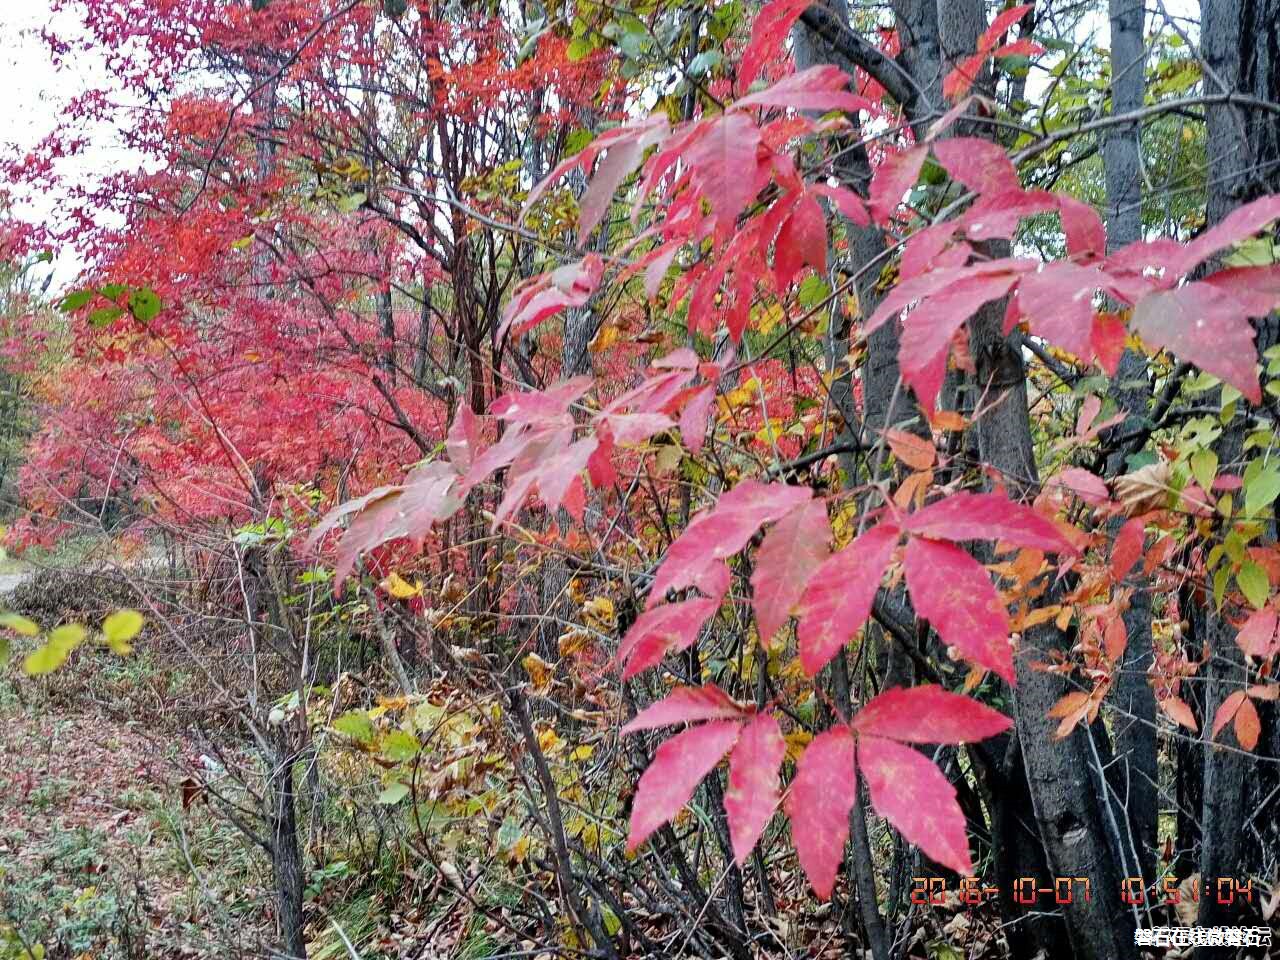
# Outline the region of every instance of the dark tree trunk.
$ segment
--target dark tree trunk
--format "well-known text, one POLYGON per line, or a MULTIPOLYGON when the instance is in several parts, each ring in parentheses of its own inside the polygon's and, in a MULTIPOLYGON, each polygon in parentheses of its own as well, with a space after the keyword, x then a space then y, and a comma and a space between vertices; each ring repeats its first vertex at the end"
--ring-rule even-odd
MULTIPOLYGON (((1153 661, 1150 582, 1138 577, 1124 619, 1128 640, 1113 688, 1111 703, 1119 712, 1114 721, 1116 762, 1108 770, 1115 810, 1124 828, 1120 858, 1128 875, 1141 875, 1148 884, 1154 881, 1158 815, 1158 779, 1155 699, 1146 674, 1153 661)), ((1142 191, 1140 161, 1140 123, 1109 130, 1104 142, 1104 163, 1107 192, 1106 217, 1109 253, 1142 239, 1142 191)), ((1130 113, 1143 107, 1145 88, 1144 4, 1139 0, 1109 0, 1113 115, 1130 113)), ((1125 349, 1110 394, 1127 417, 1117 429, 1125 435, 1137 430, 1143 422, 1152 395, 1145 356, 1125 349)), ((1124 452, 1119 450, 1106 464, 1109 477, 1125 472, 1124 452)), ((1115 536, 1123 521, 1118 519, 1109 526, 1115 536)))
POLYGON ((268 802, 271 806, 266 812, 268 839, 272 861, 279 924, 284 953, 291 958, 306 958, 303 906, 304 901, 305 869, 298 841, 295 796, 295 769, 298 758, 288 745, 289 733, 282 731, 278 739, 279 748, 276 755, 268 786, 268 802))
MULTIPOLYGON (((1274 835, 1276 817, 1272 764, 1260 764, 1260 776, 1246 776, 1249 758, 1223 745, 1235 746, 1232 732, 1225 729, 1214 743, 1209 720, 1223 699, 1248 676, 1232 627, 1206 603, 1204 621, 1211 662, 1206 669, 1202 800, 1200 870, 1203 878, 1249 875, 1267 854, 1263 833, 1274 835)), ((1280 0, 1204 0, 1201 34, 1207 93, 1237 93, 1274 103, 1280 101, 1280 0)), ((1280 119, 1275 113, 1237 104, 1216 104, 1206 109, 1210 177, 1205 220, 1215 224, 1243 202, 1280 189, 1280 119)), ((1219 461, 1225 464, 1240 458, 1246 426, 1239 415, 1220 437, 1219 461)), ((1231 921, 1215 896, 1202 898, 1198 921, 1202 926, 1231 921)), ((1259 324, 1259 350, 1277 341, 1275 316, 1259 324)), ((1227 956, 1231 951, 1215 948, 1201 948, 1198 957, 1227 956)), ((1264 730, 1274 728, 1274 704, 1264 710, 1264 730)), ((1260 740, 1258 753, 1274 746, 1271 736, 1260 740)))

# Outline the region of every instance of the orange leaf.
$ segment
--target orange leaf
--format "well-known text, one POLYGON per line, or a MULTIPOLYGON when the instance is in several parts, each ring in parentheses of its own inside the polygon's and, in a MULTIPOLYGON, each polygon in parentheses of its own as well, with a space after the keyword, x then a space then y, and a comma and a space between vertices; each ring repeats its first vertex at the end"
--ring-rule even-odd
POLYGON ((930 441, 902 430, 890 429, 882 432, 895 456, 903 463, 915 470, 926 470, 932 467, 936 460, 936 449, 930 441))
POLYGON ((1194 732, 1199 731, 1194 715, 1189 707, 1183 700, 1176 696, 1169 696, 1159 701, 1159 706, 1164 713, 1178 724, 1194 732))
POLYGON ((1245 699, 1235 715, 1234 722, 1234 728, 1237 741, 1247 751, 1253 751, 1257 744, 1260 733, 1260 719, 1257 711, 1251 700, 1245 699))

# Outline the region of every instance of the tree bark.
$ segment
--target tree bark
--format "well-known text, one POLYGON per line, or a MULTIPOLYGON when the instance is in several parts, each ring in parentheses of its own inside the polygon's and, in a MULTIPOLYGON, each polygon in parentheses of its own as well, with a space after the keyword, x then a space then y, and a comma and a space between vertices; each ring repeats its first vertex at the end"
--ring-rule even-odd
MULTIPOLYGON (((1113 796, 1120 798, 1118 815, 1124 818, 1123 857, 1130 875, 1141 875, 1148 884, 1154 881, 1158 815, 1158 781, 1155 698, 1146 675, 1153 661, 1150 582, 1139 579, 1123 616, 1128 638, 1110 700, 1119 713, 1114 722, 1116 763, 1109 768, 1113 796)), ((1106 217, 1108 253, 1142 239, 1140 124, 1109 130, 1103 144, 1106 191, 1106 217)), ((1144 4, 1139 0, 1109 0, 1113 116, 1133 112, 1143 107, 1145 92, 1144 4)), ((1128 435, 1142 426, 1152 396, 1146 357, 1126 348, 1111 387, 1111 396, 1127 417, 1117 429, 1128 435)), ((1126 471, 1124 450, 1119 450, 1107 462, 1107 475, 1113 477, 1126 471)), ((1118 518, 1109 528, 1113 538, 1124 521, 1118 518)))
MULTIPOLYGON (((1235 640, 1235 629, 1205 603, 1204 625, 1211 658, 1206 675, 1201 829, 1200 870, 1202 878, 1247 875, 1264 854, 1265 843, 1258 843, 1245 832, 1245 811, 1256 806, 1249 823, 1275 824, 1276 798, 1270 794, 1272 771, 1246 779, 1246 757, 1212 740, 1210 722, 1220 702, 1247 678, 1247 669, 1235 640)), ((1202 5, 1201 41, 1206 87, 1217 93, 1236 92, 1274 102, 1280 101, 1280 0, 1206 0, 1202 5)), ((1242 203, 1280 188, 1280 119, 1272 113, 1225 103, 1206 108, 1207 141, 1210 149, 1206 222, 1216 223, 1242 203)), ((1221 464, 1240 460, 1246 426, 1239 414, 1219 438, 1221 464)), ((1215 896, 1206 896, 1201 901, 1198 924, 1213 925, 1229 918, 1215 896)), ((1276 315, 1259 323, 1258 349, 1264 349, 1278 339, 1276 315)), ((1262 710, 1264 729, 1272 729, 1276 717, 1273 703, 1262 710)), ((1201 947, 1198 957, 1226 957, 1230 950, 1201 947)), ((1218 739, 1234 746, 1232 732, 1223 731, 1218 739)), ((1273 741, 1269 736, 1259 742, 1258 752, 1266 751, 1273 741)))

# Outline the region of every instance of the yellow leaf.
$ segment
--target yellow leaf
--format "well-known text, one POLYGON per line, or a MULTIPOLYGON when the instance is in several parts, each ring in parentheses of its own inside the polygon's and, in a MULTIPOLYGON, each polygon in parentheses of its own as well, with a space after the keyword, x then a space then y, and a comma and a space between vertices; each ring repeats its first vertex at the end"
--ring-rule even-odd
POLYGON ((610 598, 605 596, 594 596, 583 605, 582 612, 585 620, 594 626, 600 627, 606 630, 611 629, 616 621, 614 604, 610 598))
POLYGON ((396 599, 407 599, 421 595, 423 591, 422 581, 416 581, 411 585, 397 573, 392 572, 381 584, 382 589, 396 599))
POLYGON ((558 637, 558 651, 561 657, 572 656, 587 648, 591 642, 591 636, 583 630, 570 630, 558 637))
POLYGON ((574 749, 570 755, 573 761, 582 762, 590 758, 594 752, 594 745, 584 744, 574 749))
POLYGON ((527 856, 530 846, 530 837, 526 834, 515 841, 509 849, 507 854, 510 860, 516 863, 523 863, 527 856))
POLYGON ((103 621, 102 628, 105 641, 112 651, 123 656, 133 651, 130 643, 140 632, 145 621, 139 612, 129 609, 122 609, 111 614, 103 621))
POLYGON ((0 613, 0 628, 6 628, 25 636, 36 636, 40 631, 39 625, 27 618, 13 613, 0 613))
POLYGON ((549 728, 545 728, 538 733, 537 739, 540 750, 545 754, 549 754, 554 753, 563 745, 563 741, 553 729, 549 728))
POLYGON ((24 660, 23 665, 24 672, 30 676, 39 676, 52 672, 62 666, 66 661, 72 648, 59 646, 51 642, 42 646, 28 655, 24 660))
POLYGON ((86 628, 79 624, 65 624, 51 631, 48 636, 48 644, 57 645, 70 651, 82 643, 88 635, 86 628))
POLYGON ((522 665, 529 676, 535 689, 541 692, 548 688, 552 680, 554 668, 535 653, 531 652, 523 658, 522 665))
POLYGON ((780 305, 775 302, 762 311, 756 325, 759 333, 767 335, 785 320, 785 315, 780 305))
POLYGON ((618 327, 612 324, 606 324, 601 326, 597 333, 589 343, 588 348, 591 353, 601 353, 617 343, 620 338, 620 331, 618 327))

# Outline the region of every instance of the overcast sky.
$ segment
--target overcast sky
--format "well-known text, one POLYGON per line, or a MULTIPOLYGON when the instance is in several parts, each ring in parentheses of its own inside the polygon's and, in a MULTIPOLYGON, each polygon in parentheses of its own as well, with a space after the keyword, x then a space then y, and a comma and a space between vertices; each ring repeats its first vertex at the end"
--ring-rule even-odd
MULTIPOLYGON (((50 10, 50 0, 0 0, 0 141, 7 152, 13 145, 25 152, 53 130, 68 100, 87 88, 103 86, 106 72, 100 59, 79 56, 69 65, 55 67, 39 34, 40 29, 54 24, 61 31, 71 32, 78 25, 74 16, 54 17, 50 10)), ((82 156, 65 159, 58 170, 80 182, 97 174, 137 165, 139 159, 120 147, 110 126, 87 131, 91 144, 82 156)), ((38 222, 53 215, 58 199, 9 184, 18 214, 22 219, 38 222)), ((56 285, 61 286, 71 283, 80 267, 72 251, 57 251, 56 285)))

